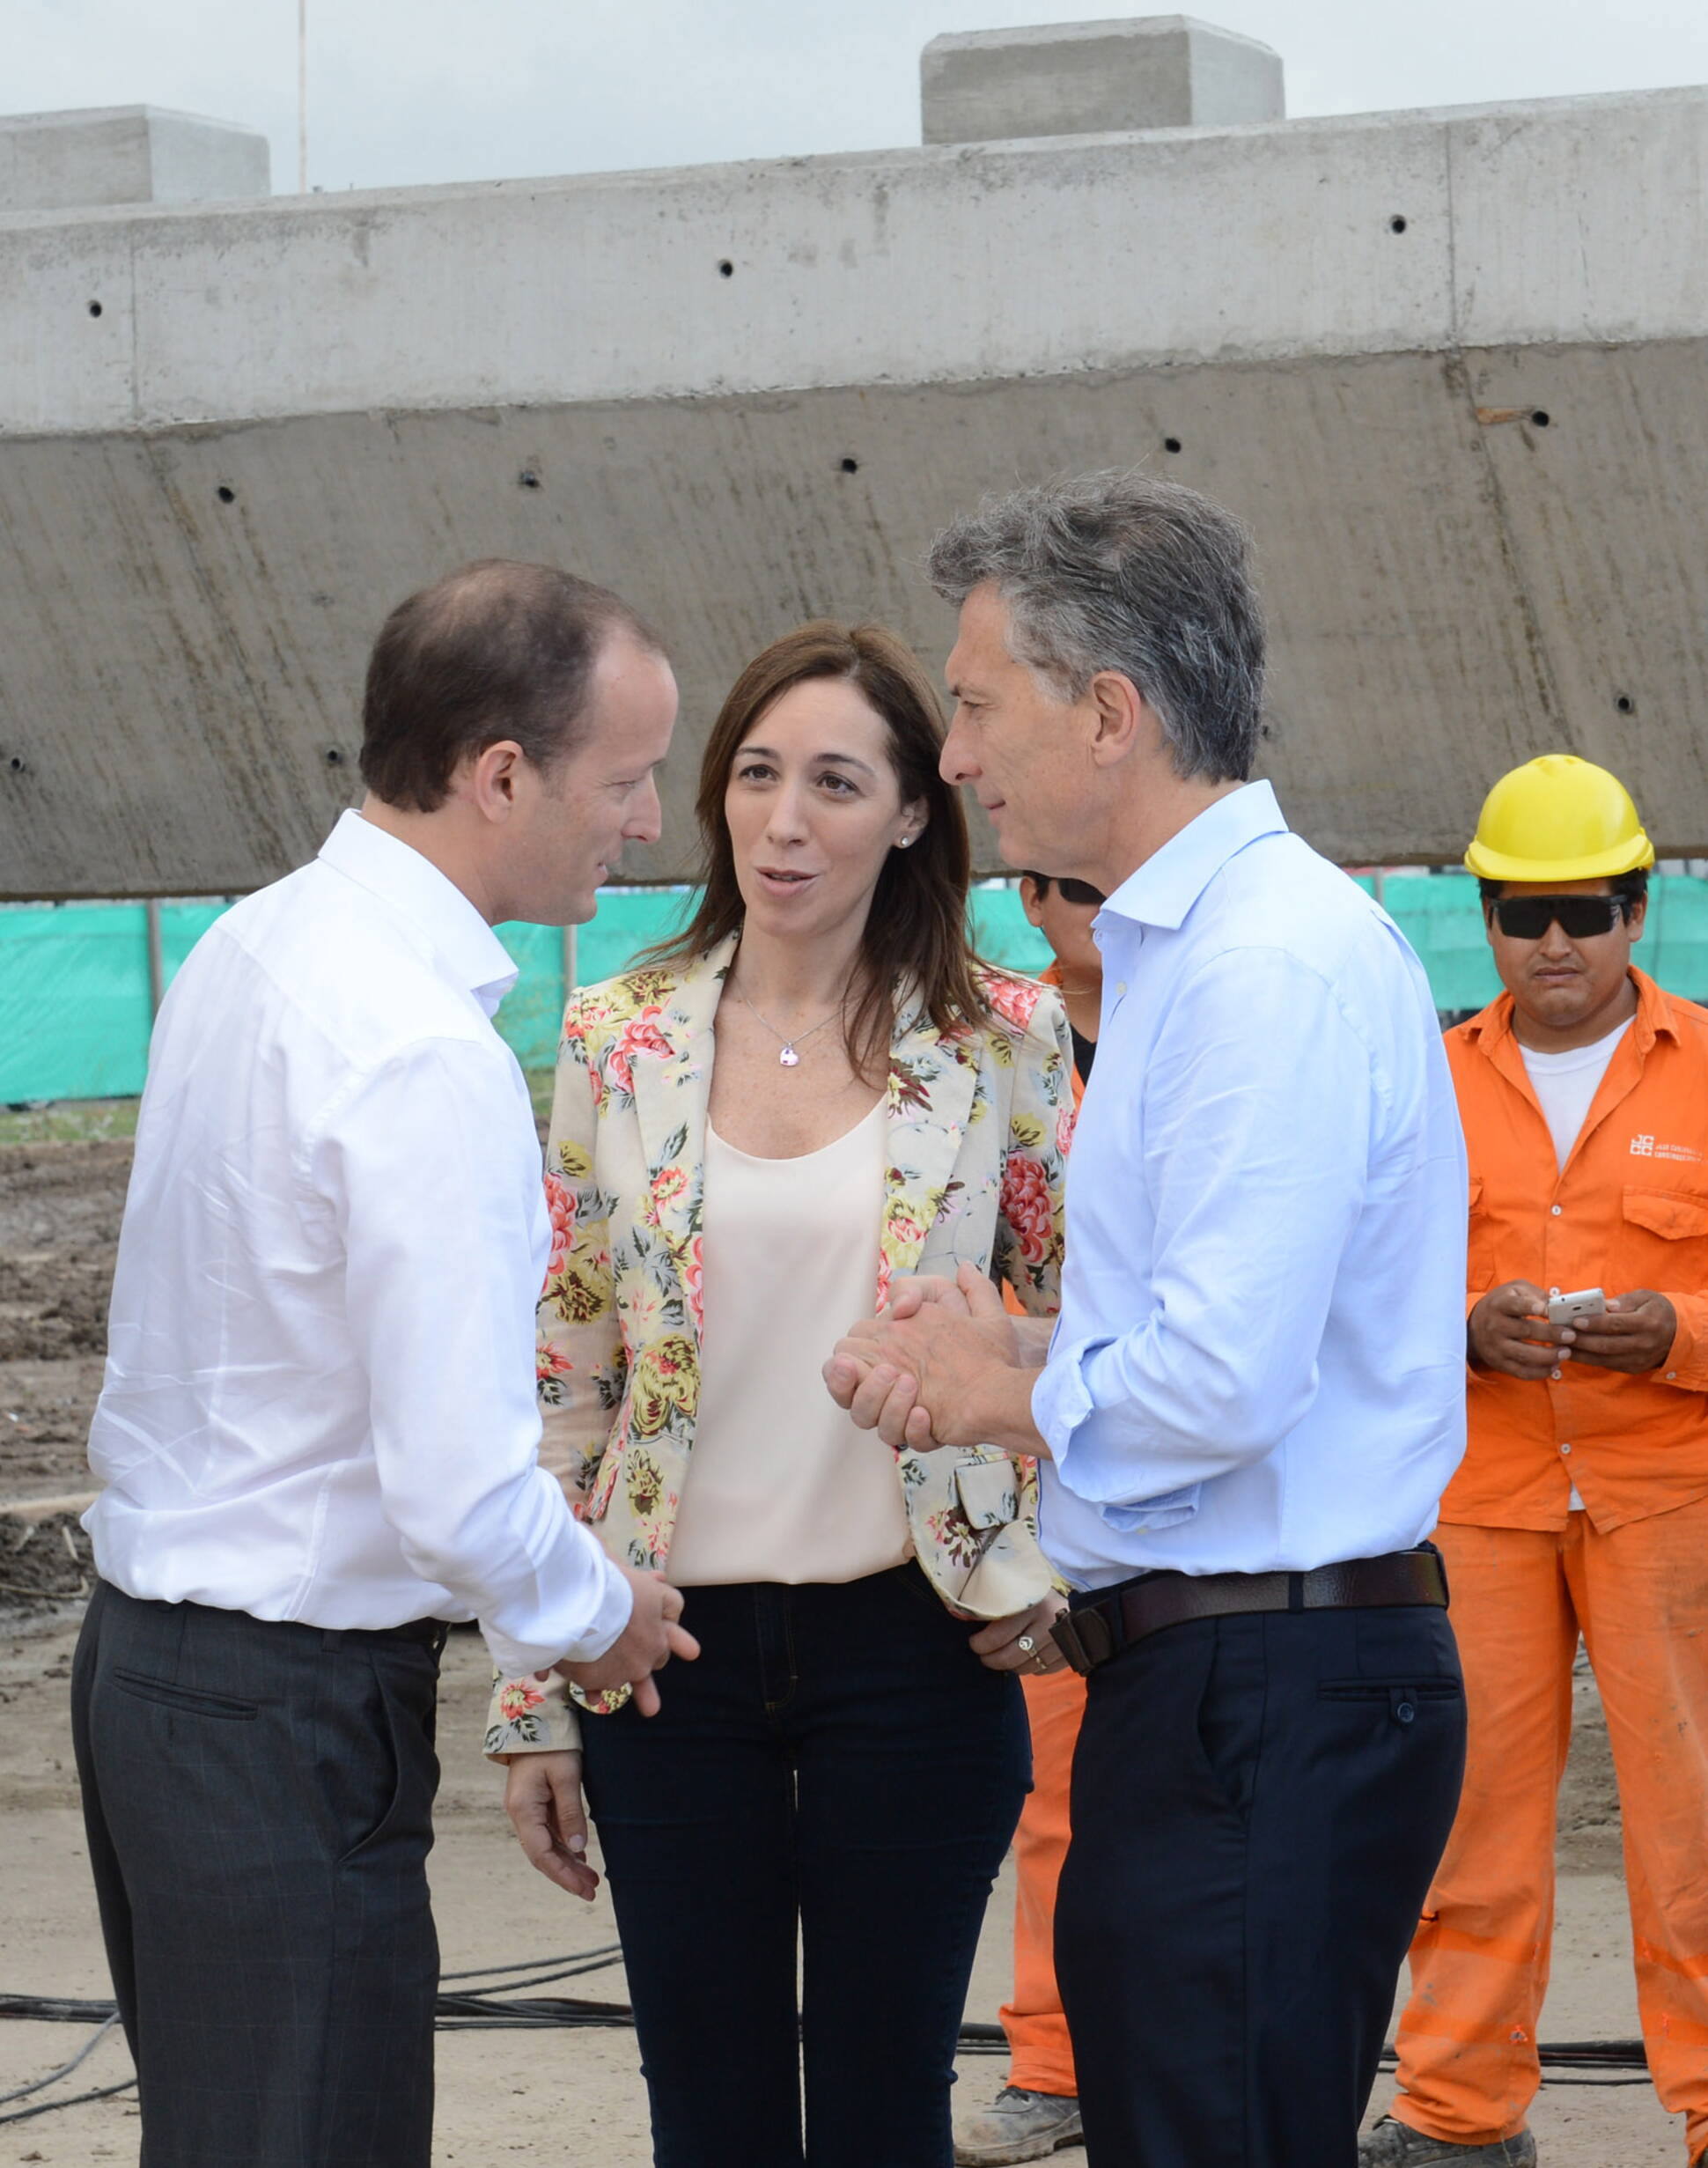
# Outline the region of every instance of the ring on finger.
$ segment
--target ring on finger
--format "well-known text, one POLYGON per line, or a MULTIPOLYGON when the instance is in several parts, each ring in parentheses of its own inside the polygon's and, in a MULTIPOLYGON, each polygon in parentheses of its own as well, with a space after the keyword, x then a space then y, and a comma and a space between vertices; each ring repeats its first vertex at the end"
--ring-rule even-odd
POLYGON ((1016 1645, 1024 1655, 1032 1655, 1037 1648, 1038 1644, 1034 1636, 1029 1633, 1022 1633, 1018 1637, 1016 1645))

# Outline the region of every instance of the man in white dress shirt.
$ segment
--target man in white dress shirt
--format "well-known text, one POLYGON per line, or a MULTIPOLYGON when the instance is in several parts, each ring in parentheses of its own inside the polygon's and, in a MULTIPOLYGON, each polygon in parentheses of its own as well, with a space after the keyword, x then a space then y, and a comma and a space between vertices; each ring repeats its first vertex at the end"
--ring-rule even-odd
POLYGON ((674 1590, 610 1564, 537 1461, 533 1316, 548 1249, 539 1150, 525 1078, 490 1020, 517 976, 493 925, 583 921, 622 843, 659 835, 654 775, 676 717, 676 687, 657 640, 618 597, 551 568, 491 561, 467 567, 400 605, 381 630, 366 680, 361 811, 344 814, 315 861, 234 907, 203 937, 173 983, 155 1029, 112 1302, 107 1366, 89 1449, 105 1490, 87 1517, 99 1576, 75 1663, 72 1712, 91 1853, 118 2001, 139 2073, 144 2164, 171 2168, 427 2168, 438 1953, 427 1891, 437 1669, 447 1622, 477 1619, 504 1673, 559 1663, 585 1686, 646 1682, 682 1638, 674 1590))
POLYGON ((1010 860, 1102 889, 1100 1051, 1071 1154, 1063 1310, 1048 1346, 1031 1343, 977 1281, 917 1287, 841 1346, 827 1378, 894 1443, 993 1442, 1043 1457, 1042 1543, 1078 1593, 1056 1635, 1088 1679, 1056 1943, 1090 2157, 1099 2168, 1351 2168, 1401 1962, 1454 1815, 1462 1761, 1464 1702, 1439 1558, 1424 1542, 1462 1447, 1466 1168, 1454 1094, 1424 973, 1389 918, 1287 829, 1270 785, 1248 780, 1260 735, 1264 637, 1239 525, 1193 493, 1139 476, 1103 476, 1012 495, 952 526, 933 548, 932 578, 961 612, 945 771, 975 791, 1010 860))

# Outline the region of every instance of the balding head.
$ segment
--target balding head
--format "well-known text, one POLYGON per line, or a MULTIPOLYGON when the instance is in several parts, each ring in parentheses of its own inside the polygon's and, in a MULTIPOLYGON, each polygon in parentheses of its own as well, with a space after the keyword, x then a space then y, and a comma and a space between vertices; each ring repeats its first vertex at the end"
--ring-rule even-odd
POLYGON ((497 742, 513 740, 532 763, 550 769, 576 748, 597 665, 607 645, 619 636, 652 654, 663 654, 662 645, 636 612, 612 592, 551 566, 489 558, 469 564, 409 597, 385 621, 370 660, 364 697, 361 772, 377 800, 408 811, 433 812, 443 804, 459 765, 497 742))

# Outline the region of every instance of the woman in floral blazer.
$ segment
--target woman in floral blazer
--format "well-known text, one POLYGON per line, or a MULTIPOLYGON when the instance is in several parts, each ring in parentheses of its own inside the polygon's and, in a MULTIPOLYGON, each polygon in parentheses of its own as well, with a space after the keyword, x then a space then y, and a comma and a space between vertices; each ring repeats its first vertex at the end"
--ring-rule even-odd
POLYGON ((598 1696, 582 1728, 554 1678, 500 1683, 486 1747, 511 1765, 508 1804, 534 1863, 574 1888, 582 1766, 614 1891, 663 2168, 781 2168, 801 2162, 801 2069, 812 2160, 948 2168, 951 2061, 984 1901, 1029 1782, 1025 1721, 1013 1670, 1051 1662, 1052 1576, 1037 1546, 1034 1472, 982 1449, 892 1456, 829 1404, 815 1373, 840 1331, 904 1273, 994 1272, 1034 1315, 1057 1307, 1064 1154, 1073 1117, 1065 1020, 1055 994, 973 961, 964 945, 968 845, 959 799, 936 775, 941 719, 914 658, 879 628, 811 625, 777 643, 742 674, 709 741, 699 800, 710 869, 700 917, 671 955, 574 996, 566 1014, 547 1161, 553 1243, 538 1339, 546 1458, 615 1559, 679 1579, 702 1656, 664 1675, 659 1717, 598 1696), (796 2012, 796 1929, 807 1952, 804 2024, 796 2012), (815 1021, 809 987, 840 994, 815 1021))

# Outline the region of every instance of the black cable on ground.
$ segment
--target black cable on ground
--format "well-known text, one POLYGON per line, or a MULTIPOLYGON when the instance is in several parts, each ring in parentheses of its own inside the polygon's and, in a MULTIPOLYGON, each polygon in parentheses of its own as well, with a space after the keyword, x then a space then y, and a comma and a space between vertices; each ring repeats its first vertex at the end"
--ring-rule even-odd
POLYGON ((541 1966, 561 1965, 579 1971, 592 1971, 617 1961, 622 1954, 620 1942, 612 1942, 582 1953, 572 1958, 569 1957, 521 1961, 502 1965, 491 1965, 441 1973, 441 1985, 474 1979, 498 1978, 502 1976, 533 1971, 541 1966))
MULTIPOLYGON (((633 2009, 626 2002, 565 1996, 534 1996, 526 1991, 551 1982, 604 1969, 621 1961, 620 1944, 613 1943, 584 1952, 445 1973, 435 2009, 436 2030, 622 2029, 633 2025, 633 2009)), ((1650 2082, 1642 2041, 1622 2039, 1596 2042, 1543 2043, 1537 2051, 1550 2083, 1594 2088, 1645 2084, 1650 2082)), ((0 1993, 0 2019, 92 2024, 99 2029, 71 2060, 45 2077, 0 2097, 0 2105, 26 2098, 67 2077, 89 2056, 117 2021, 112 2002, 0 1993)), ((136 2085, 134 2077, 116 2084, 0 2114, 0 2126, 129 2091, 136 2085)), ((961 2027, 958 2050, 964 2054, 998 2054, 1008 2052, 1007 2038, 999 2025, 970 2021, 961 2027)), ((1392 2069, 1396 2058, 1391 2045, 1382 2054, 1383 2067, 1392 2069)))
POLYGON ((134 2076, 113 2085, 76 2095, 62 2100, 39 2103, 27 2108, 0 2115, 0 2125, 15 2123, 67 2108, 133 2091, 136 2082, 134 2076))
POLYGON ((0 2094, 0 2107, 40 2091, 71 2074, 92 2054, 117 2022, 117 2013, 115 2009, 98 2027, 93 2034, 71 2059, 46 2076, 26 2084, 0 2094))

